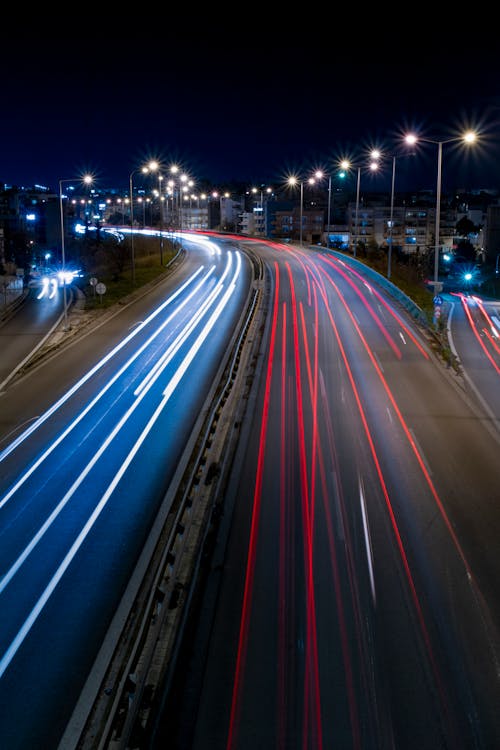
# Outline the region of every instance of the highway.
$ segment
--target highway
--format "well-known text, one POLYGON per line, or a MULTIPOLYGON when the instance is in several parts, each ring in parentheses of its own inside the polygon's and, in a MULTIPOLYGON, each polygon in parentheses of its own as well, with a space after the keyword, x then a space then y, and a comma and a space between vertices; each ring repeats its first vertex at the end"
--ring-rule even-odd
POLYGON ((71 719, 80 728, 91 705, 82 705, 80 697, 89 680, 98 687, 104 675, 105 657, 110 658, 120 634, 117 623, 124 622, 132 605, 141 567, 145 568, 161 529, 159 520, 169 514, 166 505, 171 482, 188 458, 200 419, 213 398, 213 389, 247 305, 253 277, 250 262, 233 242, 218 244, 202 237, 186 242, 185 260, 178 269, 146 296, 107 319, 56 355, 9 382, 1 394, 0 468, 0 747, 4 750, 58 747, 71 719))
MULTIPOLYGON (((500 640, 497 383, 495 334, 486 334, 481 305, 456 299, 449 333, 466 375, 459 376, 436 357, 429 334, 393 298, 333 252, 270 242, 201 236, 188 242, 183 263, 162 284, 8 383, 0 395, 0 607, 0 747, 89 750, 96 747, 191 750, 358 748, 421 750, 497 747, 500 739, 500 640), (155 696, 144 734, 138 721, 127 736, 118 715, 108 736, 79 736, 97 693, 107 684, 103 697, 120 694, 106 672, 172 500, 172 486, 186 463, 254 286, 262 289, 258 320, 247 346, 252 348, 226 421, 237 423, 244 408, 239 442, 216 501, 218 522, 211 555, 204 557, 191 615, 173 673, 155 696), (251 257, 266 268, 262 283, 253 281, 251 257)), ((60 305, 41 323, 32 310, 22 327, 31 348, 45 336, 60 305)))
POLYGON ((260 361, 212 555, 206 568, 176 674, 168 685, 156 725, 145 747, 202 750, 298 749, 394 750, 489 749, 500 747, 500 581, 499 434, 471 388, 436 356, 427 333, 386 294, 329 252, 258 241, 250 246, 266 264, 266 307, 260 361))
POLYGON ((499 386, 500 370, 500 300, 483 299, 479 294, 457 294, 447 296, 451 306, 448 324, 450 343, 459 359, 471 391, 477 396, 489 418, 493 427, 500 430, 500 390, 499 386))

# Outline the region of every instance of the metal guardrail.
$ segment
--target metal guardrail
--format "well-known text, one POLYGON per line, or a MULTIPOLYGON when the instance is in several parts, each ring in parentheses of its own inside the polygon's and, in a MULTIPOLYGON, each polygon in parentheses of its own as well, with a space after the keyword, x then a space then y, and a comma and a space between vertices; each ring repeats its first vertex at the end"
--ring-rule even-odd
MULTIPOLYGON (((262 263, 253 256, 254 282, 243 317, 207 415, 200 430, 186 468, 180 480, 174 480, 170 498, 165 499, 170 508, 140 591, 95 702, 75 747, 79 750, 123 750, 134 745, 133 736, 146 730, 157 693, 172 677, 183 632, 201 563, 205 542, 209 533, 213 517, 218 515, 217 498, 222 498, 238 433, 234 417, 236 409, 233 399, 242 401, 240 384, 236 389, 237 378, 250 356, 246 343, 250 330, 257 325, 255 320, 261 297, 262 263)), ((65 740, 59 750, 70 746, 65 740)))
POLYGON ((393 297, 419 322, 427 327, 428 325, 428 320, 424 311, 409 297, 405 293, 389 280, 381 274, 355 258, 330 248, 326 251, 333 255, 343 262, 347 265, 351 266, 368 278, 372 279, 374 283, 383 288, 393 297))
POLYGON ((24 286, 22 278, 13 282, 4 280, 9 277, 0 277, 0 322, 8 319, 17 309, 23 302, 29 292, 28 288, 24 286))

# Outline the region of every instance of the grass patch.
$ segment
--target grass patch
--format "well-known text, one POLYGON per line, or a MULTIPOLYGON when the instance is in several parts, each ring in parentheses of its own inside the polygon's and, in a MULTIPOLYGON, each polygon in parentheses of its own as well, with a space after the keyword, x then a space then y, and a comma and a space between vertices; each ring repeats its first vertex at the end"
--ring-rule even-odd
MULTIPOLYGON (((85 310, 106 309, 123 301, 130 295, 142 287, 154 281, 168 272, 167 265, 176 256, 177 248, 171 243, 166 241, 162 252, 163 266, 160 261, 160 251, 158 247, 158 239, 146 244, 146 251, 144 245, 139 245, 139 250, 135 256, 135 270, 133 274, 131 262, 119 272, 103 267, 88 274, 78 285, 85 296, 85 310), (99 283, 103 283, 107 289, 103 295, 96 294, 96 287, 90 284, 90 278, 97 278, 99 283)), ((123 252, 126 257, 130 257, 130 247, 128 238, 123 244, 123 252)))

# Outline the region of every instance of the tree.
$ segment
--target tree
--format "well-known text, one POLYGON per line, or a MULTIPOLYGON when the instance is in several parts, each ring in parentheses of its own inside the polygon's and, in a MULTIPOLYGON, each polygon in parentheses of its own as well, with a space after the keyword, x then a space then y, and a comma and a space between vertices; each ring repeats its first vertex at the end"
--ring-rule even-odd
POLYGON ((457 233, 460 237, 467 238, 478 233, 479 229, 468 217, 464 216, 457 222, 456 227, 457 233))

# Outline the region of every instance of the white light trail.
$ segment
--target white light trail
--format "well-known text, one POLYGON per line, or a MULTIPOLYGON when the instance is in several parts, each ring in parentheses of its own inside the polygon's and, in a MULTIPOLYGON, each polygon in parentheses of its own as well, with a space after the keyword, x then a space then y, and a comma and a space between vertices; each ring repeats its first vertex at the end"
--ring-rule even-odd
POLYGON ((138 395, 148 384, 156 381, 158 377, 168 364, 184 342, 189 336, 203 316, 208 308, 212 305, 215 299, 223 289, 225 279, 229 272, 232 265, 232 255, 230 252, 228 255, 226 268, 219 282, 192 319, 181 335, 155 364, 148 374, 134 392, 134 395, 138 395))
POLYGON ((376 603, 376 596, 374 576, 373 565, 373 555, 366 508, 364 493, 361 480, 359 477, 359 486, 360 502, 362 517, 366 551, 369 575, 372 598, 375 605, 376 603))
MULTIPOLYGON (((0 661, 0 679, 6 670, 47 602, 94 525, 125 472, 159 417, 186 370, 217 321, 234 290, 241 267, 241 255, 237 253, 237 266, 228 288, 208 321, 163 393, 163 398, 115 476, 60 564, 14 639, 0 661)), ((77 489, 101 457, 141 402, 147 391, 145 390, 123 416, 98 450, 91 461, 73 484, 41 529, 1 581, 0 592, 7 584, 77 489)))
POLYGON ((211 275, 213 271, 213 266, 193 289, 187 297, 163 323, 125 363, 83 410, 38 458, 32 465, 17 481, 6 494, 0 500, 0 510, 22 485, 51 454, 72 431, 95 406, 105 394, 122 375, 150 344, 164 329, 170 322, 192 298, 211 275))
POLYGON ((0 453, 0 462, 4 460, 7 456, 38 428, 70 398, 97 372, 123 348, 147 325, 170 304, 192 283, 203 270, 203 265, 186 280, 186 281, 149 316, 112 350, 103 358, 70 389, 49 409, 15 440, 0 453))

